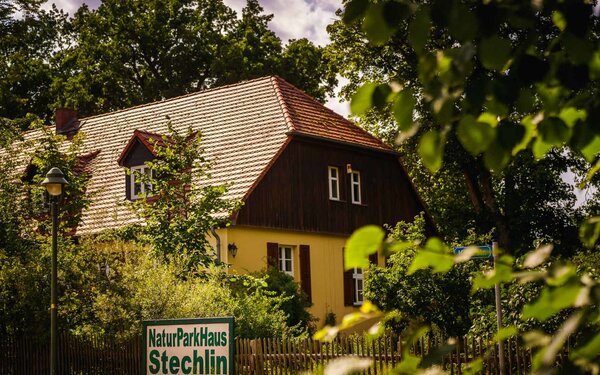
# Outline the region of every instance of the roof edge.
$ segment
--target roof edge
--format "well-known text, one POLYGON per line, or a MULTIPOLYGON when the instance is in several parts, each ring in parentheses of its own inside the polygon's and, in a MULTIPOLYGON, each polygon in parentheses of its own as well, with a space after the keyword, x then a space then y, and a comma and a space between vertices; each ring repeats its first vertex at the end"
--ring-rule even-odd
POLYGON ((285 133, 288 135, 325 141, 339 144, 368 150, 387 154, 396 156, 400 156, 401 154, 390 147, 391 148, 383 148, 373 147, 361 144, 325 137, 303 132, 295 130, 285 133))

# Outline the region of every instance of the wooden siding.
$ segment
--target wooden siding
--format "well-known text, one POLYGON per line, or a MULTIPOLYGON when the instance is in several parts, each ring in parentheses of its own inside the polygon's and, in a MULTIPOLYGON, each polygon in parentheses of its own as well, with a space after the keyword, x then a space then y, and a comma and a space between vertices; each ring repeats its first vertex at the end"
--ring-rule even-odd
MULTIPOLYGON (((243 225, 337 234, 349 234, 356 229, 366 224, 394 224, 401 220, 409 221, 424 210, 396 155, 389 153, 374 151, 321 140, 294 137, 247 199, 238 214, 235 223, 239 225, 243 225), (360 172, 362 204, 352 204, 350 194, 350 175, 346 173, 346 164, 351 164, 353 170, 360 172), (339 167, 340 201, 329 200, 328 173, 328 166, 339 167)), ((430 222, 429 232, 435 232, 430 222)))

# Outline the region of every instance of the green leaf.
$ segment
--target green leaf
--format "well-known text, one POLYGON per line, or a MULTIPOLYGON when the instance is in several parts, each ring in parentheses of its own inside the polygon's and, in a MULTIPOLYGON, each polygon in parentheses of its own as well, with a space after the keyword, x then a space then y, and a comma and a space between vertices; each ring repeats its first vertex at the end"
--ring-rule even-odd
POLYGON ((563 45, 571 61, 576 64, 587 64, 593 56, 593 52, 596 50, 592 44, 584 37, 580 37, 573 34, 569 32, 565 32, 562 36, 563 40, 563 45))
POLYGON ((497 131, 497 142, 503 149, 508 151, 512 153, 512 151, 516 146, 520 144, 522 140, 526 133, 526 129, 520 124, 507 120, 503 120, 498 124, 497 131))
POLYGON ((481 44, 479 50, 479 57, 483 66, 488 69, 500 71, 504 68, 510 57, 511 48, 511 44, 509 40, 503 39, 495 36, 481 40, 481 44))
POLYGON ((512 263, 514 262, 514 258, 505 254, 496 262, 494 269, 484 273, 478 273, 473 282, 472 290, 475 291, 481 289, 488 289, 494 287, 496 283, 509 282, 513 280, 512 267, 512 263))
POLYGON ((570 139, 572 133, 572 129, 567 126, 564 121, 557 117, 548 117, 541 121, 538 125, 538 133, 546 144, 557 146, 561 145, 566 142, 570 139))
POLYGON ((587 118, 587 114, 586 110, 573 107, 565 107, 567 108, 562 108, 558 116, 568 127, 573 127, 577 121, 583 121, 587 118))
POLYGON ((408 38, 414 50, 418 53, 422 51, 425 46, 430 34, 431 22, 429 12, 429 8, 426 6, 421 6, 409 26, 409 31, 408 38))
POLYGON ((344 12, 342 19, 346 23, 351 23, 356 20, 362 17, 368 8, 369 2, 368 0, 349 0, 345 7, 344 12))
POLYGON ((484 154, 484 163, 487 168, 492 171, 498 172, 504 169, 505 166, 509 163, 510 159, 510 153, 506 150, 495 140, 487 149, 484 154))
POLYGON ((600 151, 600 136, 596 135, 593 135, 590 140, 585 146, 580 149, 580 151, 585 158, 589 163, 593 162, 600 151))
POLYGON ((484 112, 479 115, 479 116, 477 120, 479 122, 483 122, 488 124, 492 127, 496 127, 498 123, 498 118, 495 114, 488 112, 484 112))
POLYGON ((597 357, 600 352, 600 334, 598 334, 582 346, 578 347, 578 348, 571 352, 569 356, 571 360, 584 359, 592 360, 597 357))
POLYGON ((595 80, 596 80, 600 79, 600 51, 595 51, 593 54, 591 59, 589 63, 589 69, 590 79, 595 80))
POLYGON ((449 17, 448 28, 451 35, 461 42, 465 42, 474 39, 478 31, 479 26, 478 19, 470 9, 461 2, 455 1, 451 9, 449 17))
POLYGON ((382 228, 374 225, 369 225, 356 230, 350 237, 346 243, 346 247, 344 257, 346 271, 355 267, 362 268, 367 268, 369 265, 368 256, 371 254, 376 253, 381 246, 385 237, 385 233, 382 228))
POLYGON ((407 274, 410 275, 421 269, 432 268, 434 272, 440 273, 441 272, 447 272, 454 264, 454 257, 450 250, 440 239, 433 237, 427 241, 424 248, 417 252, 408 270, 407 274))
POLYGON ((522 312, 522 319, 526 320, 530 318, 534 318, 540 321, 545 321, 563 309, 574 306, 582 287, 576 284, 569 284, 558 288, 547 288, 543 289, 539 298, 533 303, 525 305, 522 312))
POLYGON ((563 14, 559 11, 553 11, 552 14, 552 20, 554 24, 558 27, 560 31, 564 31, 566 29, 567 23, 567 22, 563 14))
POLYGON ((512 151, 513 156, 522 150, 527 148, 529 144, 536 134, 536 130, 537 126, 534 121, 532 116, 527 116, 521 120, 521 124, 525 130, 525 133, 520 143, 515 146, 512 151))
POLYGON ((497 342, 505 340, 508 338, 518 335, 518 329, 514 326, 509 326, 503 328, 497 332, 494 336, 494 341, 497 342))
POLYGON ((539 137, 537 137, 532 147, 532 151, 535 158, 539 159, 543 158, 545 154, 551 150, 553 146, 553 144, 548 143, 544 142, 544 140, 539 137))
POLYGON ((416 104, 416 99, 412 90, 405 88, 404 90, 398 93, 396 98, 392 106, 392 111, 401 131, 406 132, 412 128, 413 124, 413 111, 416 104))
POLYGON ((425 166, 433 173, 437 172, 442 166, 444 143, 444 138, 438 131, 431 130, 422 136, 419 143, 419 154, 425 166))
POLYGON ((495 128, 484 122, 478 122, 472 115, 466 115, 461 120, 457 128, 457 137, 466 150, 475 156, 485 151, 494 140, 496 132, 495 128))
POLYGON ((403 356, 404 358, 395 368, 393 373, 404 374, 417 374, 417 369, 421 361, 421 358, 407 353, 407 355, 403 356))
POLYGON ((388 84, 366 83, 358 89, 352 98, 350 106, 352 114, 357 115, 362 115, 369 111, 372 108, 381 108, 386 105, 392 91, 388 84))
POLYGON ((353 96, 351 100, 350 107, 352 115, 362 115, 369 111, 372 107, 372 97, 374 92, 378 85, 379 84, 373 83, 367 83, 362 85, 353 96))
POLYGON ((362 27, 369 41, 375 45, 383 45, 389 40, 396 30, 389 26, 384 13, 385 9, 385 4, 381 3, 371 4, 366 12, 362 27))
POLYGON ((580 227, 579 236, 583 244, 588 248, 593 248, 597 242, 600 235, 600 216, 588 218, 580 227))

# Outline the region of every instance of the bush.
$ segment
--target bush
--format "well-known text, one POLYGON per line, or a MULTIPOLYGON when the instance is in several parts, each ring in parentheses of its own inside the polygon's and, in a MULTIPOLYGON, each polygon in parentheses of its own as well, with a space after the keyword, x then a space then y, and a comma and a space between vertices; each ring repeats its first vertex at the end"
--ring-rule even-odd
POLYGON ((272 292, 276 295, 282 297, 281 308, 286 315, 287 326, 294 327, 300 332, 305 332, 312 333, 315 328, 315 323, 316 319, 311 315, 307 309, 312 305, 307 296, 302 290, 299 284, 295 281, 293 277, 273 267, 268 268, 252 275, 259 278, 264 278, 266 283, 266 289, 272 292))
POLYGON ((240 337, 268 337, 292 335, 292 330, 286 325, 286 315, 280 308, 282 298, 273 296, 264 289, 260 280, 245 279, 246 289, 242 292, 237 291, 231 284, 239 284, 237 279, 229 277, 222 268, 215 267, 200 269, 184 278, 180 277, 182 265, 190 263, 181 257, 173 257, 167 263, 153 257, 147 249, 130 245, 125 247, 121 243, 95 244, 96 251, 103 252, 109 270, 106 274, 108 282, 104 290, 97 290, 92 309, 96 318, 76 328, 77 333, 88 334, 100 332, 123 338, 127 338, 140 333, 142 320, 156 319, 231 316, 235 316, 235 334, 240 337))

